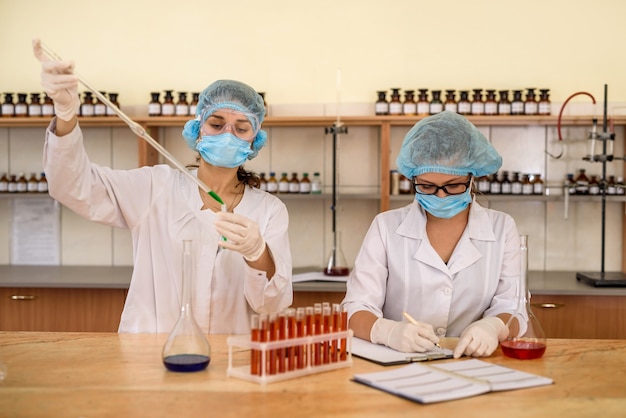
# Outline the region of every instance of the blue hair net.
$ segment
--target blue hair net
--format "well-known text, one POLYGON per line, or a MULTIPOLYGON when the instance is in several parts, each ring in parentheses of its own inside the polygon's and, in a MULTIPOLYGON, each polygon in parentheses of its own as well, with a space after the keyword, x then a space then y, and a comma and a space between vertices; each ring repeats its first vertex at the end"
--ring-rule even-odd
POLYGON ((253 129, 257 133, 252 143, 252 152, 247 159, 255 158, 260 150, 267 142, 267 133, 259 129, 265 117, 265 109, 263 99, 256 91, 249 86, 241 82, 233 80, 217 80, 201 92, 196 110, 196 117, 185 124, 182 134, 188 146, 195 151, 197 139, 199 138, 201 127, 209 116, 219 109, 230 109, 240 112, 245 115, 252 125, 253 129))
POLYGON ((406 134, 396 161, 400 173, 410 179, 423 173, 432 172, 454 175, 466 175, 470 173, 477 177, 484 176, 495 172, 502 166, 502 158, 478 129, 464 117, 452 111, 445 111, 422 119, 406 134))

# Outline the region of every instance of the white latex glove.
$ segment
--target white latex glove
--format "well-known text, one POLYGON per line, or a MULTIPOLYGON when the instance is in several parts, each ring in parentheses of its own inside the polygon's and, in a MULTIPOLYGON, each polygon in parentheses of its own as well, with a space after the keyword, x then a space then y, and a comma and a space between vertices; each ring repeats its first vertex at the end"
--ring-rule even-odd
POLYGON ((497 349, 499 342, 507 338, 508 334, 508 329, 502 320, 496 317, 485 317, 469 325, 461 334, 460 339, 453 353, 454 358, 458 358, 464 354, 468 356, 479 357, 485 357, 490 355, 497 349))
POLYGON ((265 251, 266 245, 265 241, 259 231, 258 224, 246 217, 236 214, 228 212, 216 212, 217 218, 214 223, 217 230, 227 241, 220 241, 220 246, 241 253, 247 261, 257 261, 265 251))
POLYGON ((432 326, 425 323, 420 323, 417 325, 410 323, 391 320, 383 318, 380 318, 375 321, 370 332, 370 339, 373 343, 382 344, 402 352, 423 352, 431 350, 435 347, 435 343, 439 343, 439 339, 435 334, 432 326))
POLYGON ((41 84, 43 89, 54 102, 54 109, 57 117, 66 121, 70 121, 73 116, 77 115, 80 107, 80 99, 78 95, 78 78, 73 73, 74 63, 70 61, 58 61, 50 60, 44 53, 41 47, 41 43, 39 39, 33 39, 33 51, 36 58, 40 61, 42 69, 41 76, 41 84))

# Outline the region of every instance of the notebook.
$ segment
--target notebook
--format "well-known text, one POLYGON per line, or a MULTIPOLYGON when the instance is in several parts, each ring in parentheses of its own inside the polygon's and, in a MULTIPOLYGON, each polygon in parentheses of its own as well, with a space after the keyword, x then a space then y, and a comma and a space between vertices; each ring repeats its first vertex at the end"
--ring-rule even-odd
POLYGON ((424 404, 466 398, 494 391, 500 391, 520 389, 552 384, 553 380, 549 378, 524 372, 475 359, 434 364, 415 363, 406 366, 387 371, 358 374, 353 377, 355 381, 410 400, 424 404))
POLYGON ((372 343, 356 337, 352 337, 351 348, 352 355, 386 366, 433 360, 444 359, 453 357, 453 351, 445 348, 436 348, 433 350, 422 353, 408 353, 397 351, 386 346, 372 343))

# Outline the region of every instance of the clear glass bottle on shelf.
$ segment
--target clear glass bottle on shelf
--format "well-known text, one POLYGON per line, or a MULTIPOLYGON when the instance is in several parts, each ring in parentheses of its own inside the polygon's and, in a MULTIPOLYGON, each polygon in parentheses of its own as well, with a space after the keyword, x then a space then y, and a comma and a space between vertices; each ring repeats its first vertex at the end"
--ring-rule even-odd
POLYGON ((319 172, 314 172, 313 178, 311 182, 311 194, 321 194, 322 192, 322 183, 321 179, 320 174, 319 172))
POLYGON ((193 372, 206 369, 210 362, 211 356, 211 349, 208 341, 196 321, 193 313, 192 298, 195 293, 193 287, 196 267, 194 263, 192 240, 183 240, 182 269, 182 287, 180 316, 169 335, 162 351, 162 360, 167 370, 178 372, 193 372))
POLYGON ((517 306, 514 314, 512 314, 506 325, 509 332, 508 337, 500 343, 503 354, 508 357, 525 360, 539 358, 544 355, 546 348, 546 339, 543 328, 531 309, 531 296, 528 285, 528 236, 520 235, 520 275, 517 286, 517 306))

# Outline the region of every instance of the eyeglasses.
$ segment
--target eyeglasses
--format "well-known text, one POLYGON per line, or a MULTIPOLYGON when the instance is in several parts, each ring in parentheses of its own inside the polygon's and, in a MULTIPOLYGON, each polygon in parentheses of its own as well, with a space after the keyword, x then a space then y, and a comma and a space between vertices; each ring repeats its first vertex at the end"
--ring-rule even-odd
POLYGON ((203 134, 212 135, 217 135, 229 131, 238 138, 246 141, 250 141, 255 137, 258 132, 254 129, 253 125, 245 118, 236 120, 234 123, 228 122, 222 117, 217 115, 211 115, 206 120, 202 128, 203 134))
POLYGON ((439 190, 443 190, 447 195, 458 195, 466 192, 470 186, 472 181, 472 175, 466 183, 452 183, 440 186, 432 184, 414 183, 414 188, 416 193, 426 195, 432 195, 437 194, 439 190))

